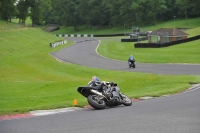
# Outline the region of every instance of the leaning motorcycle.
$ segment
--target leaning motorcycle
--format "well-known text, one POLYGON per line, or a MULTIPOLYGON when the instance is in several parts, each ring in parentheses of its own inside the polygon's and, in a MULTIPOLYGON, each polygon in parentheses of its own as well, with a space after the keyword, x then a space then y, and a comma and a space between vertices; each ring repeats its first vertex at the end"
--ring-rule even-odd
POLYGON ((130 106, 132 105, 132 101, 129 97, 124 94, 120 92, 120 88, 116 85, 118 84, 107 82, 102 82, 101 87, 94 87, 90 86, 78 87, 77 91, 85 97, 87 98, 88 102, 94 109, 99 109, 97 110, 103 109, 107 106, 116 106, 121 105, 130 106), (107 87, 107 93, 105 93, 102 89, 102 87, 107 87))

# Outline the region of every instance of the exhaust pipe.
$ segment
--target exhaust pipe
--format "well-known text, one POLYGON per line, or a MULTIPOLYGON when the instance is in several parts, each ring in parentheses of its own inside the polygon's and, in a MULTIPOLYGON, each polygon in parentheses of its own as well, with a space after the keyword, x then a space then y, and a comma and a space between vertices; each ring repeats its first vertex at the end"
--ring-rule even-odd
POLYGON ((95 90, 91 89, 90 91, 95 94, 103 97, 108 100, 103 94, 95 90))
POLYGON ((90 91, 93 93, 98 95, 103 96, 102 93, 99 92, 95 90, 91 89, 90 91))

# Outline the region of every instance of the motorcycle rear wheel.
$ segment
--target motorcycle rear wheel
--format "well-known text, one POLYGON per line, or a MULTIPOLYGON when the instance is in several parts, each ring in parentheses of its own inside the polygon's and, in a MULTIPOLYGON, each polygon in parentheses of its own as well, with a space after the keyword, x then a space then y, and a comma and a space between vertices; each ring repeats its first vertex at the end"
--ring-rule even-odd
POLYGON ((104 100, 98 99, 100 98, 96 95, 89 95, 88 98, 88 103, 94 108, 100 110, 100 109, 104 109, 106 106, 106 104, 104 100))

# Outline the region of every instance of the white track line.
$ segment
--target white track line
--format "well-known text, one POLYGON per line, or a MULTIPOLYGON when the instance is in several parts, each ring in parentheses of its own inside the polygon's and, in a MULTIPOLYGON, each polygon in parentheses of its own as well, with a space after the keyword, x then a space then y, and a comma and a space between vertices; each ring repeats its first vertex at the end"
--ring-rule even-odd
POLYGON ((30 113, 34 116, 39 116, 48 115, 60 113, 69 112, 83 109, 84 108, 74 107, 68 107, 70 108, 65 108, 50 110, 41 110, 31 111, 30 113))

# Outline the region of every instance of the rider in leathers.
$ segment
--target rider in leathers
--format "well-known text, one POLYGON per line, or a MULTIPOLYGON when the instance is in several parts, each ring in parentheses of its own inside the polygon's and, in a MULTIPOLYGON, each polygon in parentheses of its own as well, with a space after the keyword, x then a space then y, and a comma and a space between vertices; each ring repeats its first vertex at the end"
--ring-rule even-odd
POLYGON ((113 84, 109 82, 100 82, 99 78, 97 76, 93 76, 92 79, 88 84, 90 86, 94 87, 98 90, 101 90, 103 93, 107 98, 111 98, 112 96, 111 90, 112 92, 111 88, 104 85, 104 84, 108 83, 106 84, 113 84))
POLYGON ((131 55, 130 56, 128 59, 128 63, 132 62, 130 61, 135 61, 134 57, 131 55))

